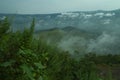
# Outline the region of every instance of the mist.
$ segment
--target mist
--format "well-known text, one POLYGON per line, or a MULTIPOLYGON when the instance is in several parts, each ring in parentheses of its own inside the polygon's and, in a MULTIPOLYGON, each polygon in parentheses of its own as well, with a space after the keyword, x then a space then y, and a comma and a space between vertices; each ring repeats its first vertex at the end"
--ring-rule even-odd
POLYGON ((113 54, 113 55, 115 54, 119 54, 120 52, 120 32, 119 32, 117 27, 116 31, 114 27, 114 30, 112 30, 112 27, 110 31, 108 30, 104 31, 96 37, 94 38, 87 39, 83 37, 79 36, 70 36, 68 37, 66 36, 59 42, 58 47, 65 51, 69 51, 70 54, 74 55, 75 52, 76 54, 76 52, 80 54, 95 53, 99 55, 103 54, 101 55, 113 54), (110 32, 111 31, 113 32, 110 32))

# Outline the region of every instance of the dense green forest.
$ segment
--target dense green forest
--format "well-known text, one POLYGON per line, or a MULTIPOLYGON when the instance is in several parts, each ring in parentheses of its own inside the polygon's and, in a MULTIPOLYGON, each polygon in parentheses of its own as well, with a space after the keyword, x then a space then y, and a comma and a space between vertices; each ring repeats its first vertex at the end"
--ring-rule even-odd
POLYGON ((50 45, 48 44, 40 38, 38 38, 36 39, 33 34, 34 34, 35 19, 34 18, 29 29, 24 29, 24 31, 18 31, 14 32, 11 30, 10 29, 10 25, 12 25, 8 22, 8 18, 7 18, 4 20, 0 21, 0 80, 120 80, 119 73, 120 75, 120 55, 114 55, 110 54, 106 55, 97 55, 94 53, 89 53, 84 55, 84 57, 79 57, 81 58, 77 59, 69 54, 69 52, 64 51, 60 51, 56 46, 50 45))

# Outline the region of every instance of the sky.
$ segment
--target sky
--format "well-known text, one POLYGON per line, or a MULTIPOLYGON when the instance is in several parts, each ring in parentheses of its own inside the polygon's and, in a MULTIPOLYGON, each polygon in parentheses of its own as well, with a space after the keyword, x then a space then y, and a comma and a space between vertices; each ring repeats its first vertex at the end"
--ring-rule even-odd
POLYGON ((119 9, 120 7, 120 0, 0 0, 0 13, 11 13, 26 14, 41 14, 56 13, 61 12, 76 11, 85 11, 100 10, 110 10, 119 9))

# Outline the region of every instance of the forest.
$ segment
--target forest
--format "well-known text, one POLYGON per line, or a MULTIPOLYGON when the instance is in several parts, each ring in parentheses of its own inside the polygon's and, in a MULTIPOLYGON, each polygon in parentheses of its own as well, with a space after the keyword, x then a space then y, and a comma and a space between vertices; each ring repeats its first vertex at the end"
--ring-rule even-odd
POLYGON ((17 31, 13 31, 10 29, 11 25, 11 24, 8 20, 8 18, 4 18, 6 19, 0 21, 0 80, 120 80, 120 55, 118 54, 97 54, 100 52, 94 53, 88 53, 81 57, 77 57, 77 60, 74 55, 73 57, 68 51, 58 50, 60 49, 56 46, 51 44, 47 44, 47 42, 40 37, 37 37, 37 39, 34 35, 35 24, 35 20, 34 18, 31 22, 30 28, 26 28, 22 31, 18 30, 17 31))

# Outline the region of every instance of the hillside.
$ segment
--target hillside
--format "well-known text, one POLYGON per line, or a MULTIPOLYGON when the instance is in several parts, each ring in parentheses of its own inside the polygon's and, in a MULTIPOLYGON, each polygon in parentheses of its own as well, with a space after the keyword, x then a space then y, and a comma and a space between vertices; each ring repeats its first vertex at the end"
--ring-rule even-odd
POLYGON ((0 19, 4 19, 6 15, 7 16, 8 16, 12 18, 12 21, 10 18, 10 22, 11 20, 13 24, 12 25, 13 29, 16 30, 18 29, 23 30, 24 28, 24 27, 28 26, 33 17, 36 19, 36 25, 35 30, 42 30, 56 28, 63 28, 69 26, 73 26, 77 28, 79 28, 86 31, 90 31, 96 33, 100 33, 104 31, 112 31, 118 29, 119 29, 120 22, 119 24, 120 18, 119 19, 120 15, 120 10, 118 9, 119 10, 105 11, 84 11, 68 12, 63 13, 49 14, 30 14, 32 15, 28 14, 0 14, 0 19))

